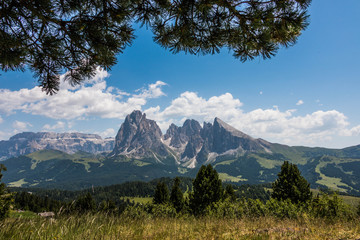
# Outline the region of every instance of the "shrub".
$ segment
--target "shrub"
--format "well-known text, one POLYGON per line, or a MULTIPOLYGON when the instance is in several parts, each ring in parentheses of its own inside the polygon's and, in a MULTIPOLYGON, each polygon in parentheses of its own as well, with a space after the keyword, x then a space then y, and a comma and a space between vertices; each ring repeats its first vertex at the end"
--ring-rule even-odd
POLYGON ((350 208, 350 206, 344 203, 342 199, 338 197, 336 193, 332 195, 325 194, 314 198, 311 204, 311 214, 315 217, 319 217, 331 219, 340 218, 345 218, 349 219, 354 217, 354 215, 350 208))

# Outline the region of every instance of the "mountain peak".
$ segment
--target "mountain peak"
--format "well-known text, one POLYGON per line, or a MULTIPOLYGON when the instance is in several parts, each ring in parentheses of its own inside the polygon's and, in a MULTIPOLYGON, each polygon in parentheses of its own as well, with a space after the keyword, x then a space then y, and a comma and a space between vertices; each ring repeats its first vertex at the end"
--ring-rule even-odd
POLYGON ((167 156, 168 154, 167 150, 165 146, 162 142, 162 133, 159 127, 155 121, 146 118, 146 114, 141 112, 142 111, 135 110, 125 118, 125 120, 118 132, 115 139, 115 146, 113 151, 111 155, 123 155, 139 157, 143 157, 148 156, 156 158, 155 153, 160 156, 167 156))
POLYGON ((255 139, 248 135, 238 130, 220 119, 221 118, 216 117, 214 120, 214 127, 219 127, 224 129, 228 132, 229 132, 233 135, 242 138, 248 138, 252 140, 256 140, 255 139))

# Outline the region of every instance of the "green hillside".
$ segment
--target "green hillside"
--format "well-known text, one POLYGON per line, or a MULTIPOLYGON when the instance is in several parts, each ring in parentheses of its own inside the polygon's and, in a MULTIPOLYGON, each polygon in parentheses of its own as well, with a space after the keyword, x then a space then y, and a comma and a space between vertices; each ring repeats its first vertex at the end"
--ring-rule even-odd
MULTIPOLYGON (((195 177, 198 168, 193 169, 176 166, 174 158, 161 159, 157 158, 139 158, 133 159, 125 156, 107 157, 103 155, 95 155, 84 152, 78 152, 74 154, 69 154, 55 150, 42 150, 28 155, 10 159, 3 162, 9 170, 4 175, 4 180, 9 186, 20 187, 37 187, 71 189, 81 189, 93 186, 102 186, 137 180, 147 181, 155 178, 180 176, 195 177)), ((251 152, 239 155, 221 155, 211 162, 219 174, 223 181, 232 182, 239 184, 257 184, 273 182, 277 177, 281 164, 285 161, 297 164, 302 174, 311 184, 311 188, 318 188, 327 187, 339 192, 360 195, 360 147, 358 146, 342 149, 335 149, 300 147, 293 147, 277 144, 271 144, 271 152, 251 152)))

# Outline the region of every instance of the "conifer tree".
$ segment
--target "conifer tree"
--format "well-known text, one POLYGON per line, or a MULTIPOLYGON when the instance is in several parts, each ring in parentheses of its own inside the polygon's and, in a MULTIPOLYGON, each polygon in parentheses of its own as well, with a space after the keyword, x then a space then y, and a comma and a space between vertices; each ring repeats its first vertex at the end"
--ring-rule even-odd
POLYGON ((96 208, 96 204, 93 198, 92 199, 92 195, 88 192, 88 193, 82 196, 81 196, 76 200, 75 205, 75 209, 81 213, 94 211, 96 208))
POLYGON ((295 164, 292 164, 287 161, 285 161, 281 167, 281 171, 278 174, 278 178, 272 185, 273 191, 271 196, 276 199, 280 200, 284 200, 289 199, 294 203, 305 202, 312 199, 312 194, 310 188, 310 184, 306 180, 301 174, 298 168, 295 164))
POLYGON ((4 183, 1 183, 2 176, 3 176, 1 172, 4 171, 6 171, 6 167, 2 164, 0 164, 0 220, 1 220, 8 216, 10 210, 10 206, 13 200, 12 197, 11 193, 9 193, 4 183))
POLYGON ((225 197, 230 199, 231 201, 235 201, 237 197, 236 198, 235 192, 232 186, 233 185, 228 184, 227 186, 226 184, 225 191, 225 197))
POLYGON ((167 185, 163 182, 159 182, 156 187, 153 200, 154 204, 164 204, 169 202, 169 191, 167 185))
POLYGON ((51 95, 59 90, 59 74, 66 71, 65 80, 69 80, 71 84, 78 84, 85 79, 94 75, 97 65, 109 70, 116 62, 116 56, 132 43, 135 35, 133 24, 146 25, 153 33, 155 42, 174 53, 182 52, 199 55, 219 53, 221 48, 226 48, 233 52, 234 56, 242 61, 248 60, 258 56, 269 58, 274 55, 280 47, 292 46, 308 24, 307 10, 312 0, 214 0, 210 1, 192 0, 117 0, 38 0, 34 1, 2 0, 0 4, 0 70, 5 71, 23 70, 27 68, 33 71, 44 91, 51 95))
POLYGON ((174 181, 174 184, 172 188, 170 197, 170 201, 176 210, 178 212, 182 210, 184 206, 184 202, 183 195, 182 191, 180 187, 180 178, 178 177, 176 177, 174 181))
POLYGON ((205 209, 213 203, 217 202, 222 199, 223 195, 222 181, 220 180, 217 172, 210 164, 206 166, 201 166, 193 183, 193 191, 190 195, 190 207, 195 215, 202 214, 205 209))

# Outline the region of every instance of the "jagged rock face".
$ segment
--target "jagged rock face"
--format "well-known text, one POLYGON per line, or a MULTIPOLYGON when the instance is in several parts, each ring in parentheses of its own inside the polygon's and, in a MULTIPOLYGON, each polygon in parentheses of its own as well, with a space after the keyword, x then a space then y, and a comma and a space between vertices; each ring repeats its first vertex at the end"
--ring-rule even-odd
POLYGON ((229 125, 218 118, 215 117, 214 124, 208 123, 204 123, 204 126, 201 132, 201 136, 204 141, 203 145, 196 158, 198 164, 201 164, 209 160, 209 153, 215 153, 215 155, 219 155, 231 150, 235 150, 239 152, 243 152, 248 151, 248 152, 257 151, 269 151, 267 147, 271 144, 261 139, 255 139, 245 134, 229 125))
POLYGON ((114 139, 103 139, 98 135, 94 134, 74 133, 64 133, 42 132, 35 133, 33 132, 25 132, 14 135, 7 141, 0 141, 0 159, 5 159, 31 153, 39 150, 48 149, 53 149, 62 151, 67 153, 72 154, 78 151, 82 151, 92 153, 108 152, 112 150, 114 146, 114 139))
POLYGON ((190 139, 196 135, 200 134, 201 127, 199 123, 195 120, 191 120, 187 119, 184 123, 182 127, 177 127, 177 126, 173 124, 172 123, 164 136, 164 140, 171 138, 170 145, 171 146, 176 148, 180 148, 183 145, 189 142, 190 139))
POLYGON ((135 111, 127 116, 118 133, 115 139, 115 146, 112 155, 125 155, 137 157, 146 157, 144 156, 154 157, 155 155, 162 156, 166 156, 169 154, 165 146, 162 142, 162 133, 159 127, 155 121, 147 119, 145 114, 143 114, 139 111, 135 111))
POLYGON ((215 118, 213 126, 213 146, 212 151, 218 153, 222 153, 227 151, 227 150, 239 148, 246 151, 255 151, 264 149, 262 145, 255 139, 241 132, 227 124, 218 118, 215 118))
POLYGON ((218 118, 215 119, 213 124, 204 122, 203 128, 196 120, 186 120, 181 128, 173 124, 171 125, 164 136, 164 140, 171 139, 168 142, 169 146, 179 153, 180 158, 178 162, 187 166, 192 166, 205 163, 210 160, 210 155, 214 158, 222 154, 232 154, 241 153, 247 151, 249 152, 254 151, 266 151, 270 143, 260 139, 255 139, 232 127, 218 118), (194 163, 194 158, 197 161, 194 163), (189 163, 190 160, 193 163, 189 163))

